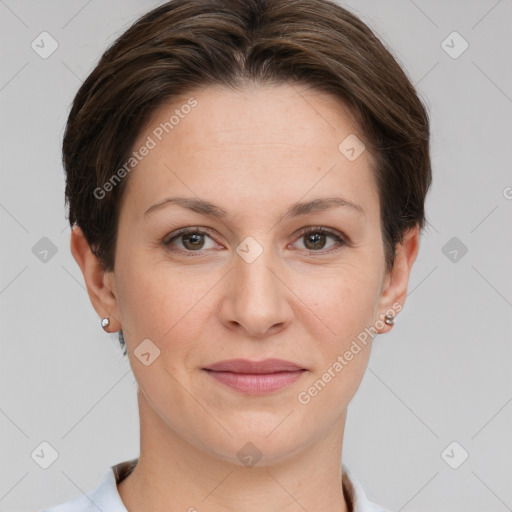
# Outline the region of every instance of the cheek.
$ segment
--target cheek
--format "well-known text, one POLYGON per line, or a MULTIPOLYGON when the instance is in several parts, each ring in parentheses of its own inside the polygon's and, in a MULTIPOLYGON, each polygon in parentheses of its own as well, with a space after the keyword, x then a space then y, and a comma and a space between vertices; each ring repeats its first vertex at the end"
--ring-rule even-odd
POLYGON ((134 258, 130 261, 126 261, 121 278, 121 286, 120 290, 122 317, 134 338, 133 345, 138 341, 149 337, 163 352, 169 348, 174 355, 181 350, 191 350, 195 342, 201 339, 203 319, 206 319, 206 304, 208 293, 219 279, 209 273, 196 273, 180 271, 163 262, 148 264, 134 258))
POLYGON ((302 308, 304 317, 303 324, 311 326, 313 338, 318 338, 318 332, 322 333, 322 339, 338 348, 342 348, 345 343, 374 322, 375 308, 379 295, 380 278, 377 272, 372 270, 364 259, 360 259, 359 263, 344 262, 344 264, 332 269, 327 273, 324 269, 309 273, 307 278, 296 279, 293 290, 307 307, 302 308))
POLYGON ((316 363, 313 374, 306 380, 297 395, 297 401, 306 412, 316 411, 324 416, 327 426, 335 421, 346 407, 356 392, 367 367, 373 337, 371 328, 374 324, 374 305, 378 297, 378 279, 370 272, 365 273, 358 266, 350 267, 346 266, 331 275, 313 279, 315 286, 303 285, 298 294, 308 298, 303 301, 311 307, 304 309, 302 323, 309 331, 309 336, 314 343, 311 347, 316 351, 316 363))

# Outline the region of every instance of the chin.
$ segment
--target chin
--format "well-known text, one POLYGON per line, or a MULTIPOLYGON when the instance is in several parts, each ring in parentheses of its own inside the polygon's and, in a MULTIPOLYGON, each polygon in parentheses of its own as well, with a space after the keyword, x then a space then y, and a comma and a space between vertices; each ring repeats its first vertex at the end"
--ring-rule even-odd
POLYGON ((309 444, 313 442, 312 438, 294 422, 284 427, 284 424, 279 425, 286 413, 273 423, 273 428, 269 428, 265 422, 265 428, 258 428, 253 424, 248 424, 235 426, 231 424, 228 429, 233 435, 232 439, 224 432, 217 432, 214 439, 202 440, 203 450, 207 451, 213 456, 229 463, 247 467, 259 466, 259 467, 276 465, 289 459, 300 452, 309 444), (310 437, 310 443, 307 442, 310 437))

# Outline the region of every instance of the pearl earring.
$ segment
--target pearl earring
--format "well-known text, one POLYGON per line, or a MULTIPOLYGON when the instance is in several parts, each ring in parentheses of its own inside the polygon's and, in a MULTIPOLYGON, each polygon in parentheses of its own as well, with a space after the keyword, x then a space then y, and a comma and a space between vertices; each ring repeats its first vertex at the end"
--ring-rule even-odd
POLYGON ((395 318, 393 314, 387 314, 385 317, 385 323, 388 325, 394 325, 394 318, 395 318))
POLYGON ((101 325, 103 329, 107 332, 107 327, 109 326, 110 322, 109 318, 107 317, 105 317, 101 319, 101 325))

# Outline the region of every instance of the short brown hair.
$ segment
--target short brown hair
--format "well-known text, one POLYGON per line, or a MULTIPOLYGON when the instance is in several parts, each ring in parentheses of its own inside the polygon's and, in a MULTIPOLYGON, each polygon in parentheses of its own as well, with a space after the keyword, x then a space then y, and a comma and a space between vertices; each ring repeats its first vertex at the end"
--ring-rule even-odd
POLYGON ((301 83, 335 96, 348 106, 360 125, 366 147, 374 157, 376 164, 373 170, 379 192, 382 236, 387 270, 393 269, 396 244, 402 243, 405 232, 416 225, 423 229, 425 222, 424 202, 432 180, 429 145, 429 119, 425 108, 410 80, 388 49, 360 19, 333 1, 327 0, 172 0, 144 15, 114 42, 79 89, 70 111, 63 142, 63 162, 67 177, 66 192, 70 225, 79 225, 94 253, 107 271, 114 268, 116 238, 120 202, 128 177, 124 179, 99 201, 93 192, 103 186, 128 157, 140 130, 159 106, 193 89, 215 85, 238 88, 250 82, 265 84, 301 83))

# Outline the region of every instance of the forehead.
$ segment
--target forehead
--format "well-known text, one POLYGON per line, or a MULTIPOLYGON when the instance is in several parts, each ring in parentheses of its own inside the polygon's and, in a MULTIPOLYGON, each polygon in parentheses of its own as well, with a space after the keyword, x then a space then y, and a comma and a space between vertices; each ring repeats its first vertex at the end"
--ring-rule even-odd
POLYGON ((279 201, 294 202, 337 192, 353 202, 364 203, 363 209, 375 210, 378 199, 371 170, 374 161, 368 151, 363 151, 357 159, 350 161, 340 149, 340 144, 351 137, 364 138, 348 109, 337 98, 299 85, 253 86, 235 90, 219 87, 211 87, 195 90, 160 107, 141 131, 132 149, 136 151, 146 146, 150 147, 131 172, 125 195, 130 195, 130 201, 136 209, 146 209, 166 195, 179 193, 192 197, 197 196, 217 203, 223 198, 223 205, 229 197, 250 201, 257 200, 261 206, 279 201))

